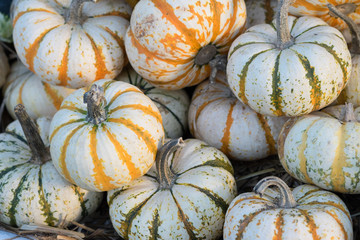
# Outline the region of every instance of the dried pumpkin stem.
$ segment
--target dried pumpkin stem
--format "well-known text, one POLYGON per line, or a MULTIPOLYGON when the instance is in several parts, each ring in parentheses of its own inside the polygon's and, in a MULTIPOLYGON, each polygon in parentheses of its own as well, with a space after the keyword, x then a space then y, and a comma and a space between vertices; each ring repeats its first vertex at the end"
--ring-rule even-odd
POLYGON ((174 153, 180 148, 184 147, 184 142, 181 137, 177 139, 173 139, 164 144, 158 151, 156 158, 156 167, 158 174, 158 179, 160 184, 160 188, 163 189, 170 189, 172 186, 175 180, 175 175, 170 168, 169 164, 170 156, 174 153))
POLYGON ((297 206, 297 204, 292 193, 292 192, 285 182, 281 179, 277 177, 273 176, 269 176, 264 178, 257 183, 253 191, 258 194, 263 195, 268 187, 272 186, 276 186, 280 191, 280 198, 278 203, 279 207, 286 208, 292 208, 297 206))
POLYGON ((290 33, 288 22, 288 11, 291 4, 295 2, 295 0, 278 0, 278 9, 276 15, 276 19, 277 39, 277 47, 280 49, 284 49, 290 47, 294 43, 290 33))
POLYGON ((349 14, 347 13, 345 13, 338 8, 331 4, 327 4, 328 7, 331 13, 345 22, 348 26, 351 33, 352 39, 351 50, 350 48, 351 53, 356 54, 360 54, 360 32, 359 28, 353 20, 345 14, 349 14))
POLYGON ((80 26, 83 22, 83 16, 82 12, 83 6, 85 2, 95 2, 95 3, 99 0, 72 0, 70 4, 70 6, 65 13, 64 19, 65 17, 65 23, 70 24, 80 24, 80 26))
POLYGON ((33 159, 33 163, 41 165, 42 164, 43 164, 51 159, 49 150, 44 144, 39 133, 38 129, 36 125, 27 113, 24 106, 21 104, 19 104, 15 106, 14 111, 17 118, 20 123, 29 146, 32 154, 33 159))
POLYGON ((99 124, 103 122, 107 119, 107 113, 105 107, 107 104, 106 100, 104 96, 104 89, 101 87, 95 84, 93 84, 90 90, 84 94, 83 100, 87 105, 87 115, 86 120, 91 123, 95 124, 99 124))

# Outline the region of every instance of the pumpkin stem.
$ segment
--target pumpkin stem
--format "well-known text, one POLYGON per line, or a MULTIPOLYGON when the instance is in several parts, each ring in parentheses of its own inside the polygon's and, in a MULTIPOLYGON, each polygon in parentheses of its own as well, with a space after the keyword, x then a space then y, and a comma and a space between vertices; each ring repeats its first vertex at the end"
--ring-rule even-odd
POLYGON ((293 208, 297 206, 297 204, 292 193, 290 189, 284 181, 279 178, 275 176, 270 176, 264 178, 257 183, 253 190, 254 192, 258 194, 263 195, 268 187, 272 186, 276 186, 280 191, 280 198, 278 203, 279 207, 286 208, 293 208))
POLYGON ((101 123, 107 119, 107 113, 105 107, 107 103, 105 98, 104 95, 104 89, 101 87, 95 84, 93 84, 90 90, 84 94, 83 99, 84 103, 88 104, 87 105, 87 115, 86 120, 91 123, 96 124, 96 125, 101 123))
POLYGON ((209 79, 210 83, 214 83, 215 82, 218 71, 221 71, 226 72, 227 58, 227 56, 225 55, 219 55, 221 54, 217 55, 209 62, 210 68, 211 66, 211 71, 209 79))
MULTIPOLYGON (((345 12, 341 10, 342 8, 339 9, 337 5, 335 8, 335 6, 331 4, 327 4, 327 6, 332 14, 344 21, 348 26, 351 33, 352 39, 351 49, 351 53, 356 54, 360 54, 360 32, 359 28, 353 20, 346 15, 347 14, 348 14, 346 10, 345 12)), ((355 9, 356 7, 356 5, 354 4, 351 5, 355 5, 355 9)))
POLYGON ((65 18, 65 23, 68 24, 77 24, 81 25, 82 24, 84 20, 82 15, 82 11, 84 3, 87 2, 93 2, 95 3, 99 0, 72 0, 70 4, 70 7, 66 10, 64 18, 65 18))
POLYGON ((175 179, 175 175, 170 168, 169 164, 170 156, 177 151, 177 149, 184 147, 185 144, 182 138, 177 138, 179 139, 173 139, 164 144, 158 151, 157 153, 156 160, 156 167, 158 174, 158 178, 160 185, 160 189, 169 189, 171 188, 173 184, 175 179))
POLYGON ((291 4, 295 2, 295 0, 278 0, 278 9, 276 15, 276 19, 277 39, 277 47, 280 49, 284 49, 290 47, 294 43, 292 38, 290 32, 288 24, 288 11, 291 4))
POLYGON ((14 107, 14 111, 17 118, 20 123, 21 126, 29 146, 32 154, 33 159, 33 163, 41 165, 50 160, 51 160, 49 149, 44 144, 39 133, 39 131, 36 125, 27 113, 24 106, 21 104, 19 104, 14 107))

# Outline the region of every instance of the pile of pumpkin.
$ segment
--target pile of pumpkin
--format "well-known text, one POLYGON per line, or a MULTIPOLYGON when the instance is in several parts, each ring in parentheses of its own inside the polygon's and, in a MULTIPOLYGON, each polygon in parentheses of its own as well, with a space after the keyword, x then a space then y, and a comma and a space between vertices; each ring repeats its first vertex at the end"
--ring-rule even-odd
POLYGON ((11 7, 12 41, 18 59, 9 66, 7 56, 1 52, 0 77, 6 109, 14 119, 0 135, 0 221, 14 227, 30 224, 65 227, 97 210, 105 195, 111 222, 118 235, 125 239, 291 239, 353 239, 353 226, 348 208, 337 194, 360 194, 360 108, 359 70, 360 42, 360 1, 263 0, 217 0, 181 1, 159 0, 14 0, 11 7), (259 181, 251 192, 238 192, 232 163, 264 159, 277 154, 285 171, 302 184, 292 189, 278 177, 269 176, 259 181))

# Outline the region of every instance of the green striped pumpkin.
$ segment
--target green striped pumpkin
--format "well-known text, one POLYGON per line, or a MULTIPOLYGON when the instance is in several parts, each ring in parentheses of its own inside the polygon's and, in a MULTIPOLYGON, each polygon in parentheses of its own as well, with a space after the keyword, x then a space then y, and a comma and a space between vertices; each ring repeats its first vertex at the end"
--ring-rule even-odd
POLYGON ((333 193, 311 185, 302 185, 298 186, 291 191, 287 185, 279 178, 273 176, 269 176, 259 181, 254 188, 253 192, 246 192, 239 195, 232 201, 226 214, 223 239, 228 240, 304 240, 353 240, 353 231, 350 213, 345 204, 338 196, 333 193), (274 190, 269 187, 276 187, 274 190))
POLYGON ((225 214, 229 204, 236 194, 236 185, 233 173, 233 168, 230 162, 222 152, 196 139, 188 139, 183 142, 177 139, 173 139, 168 142, 159 150, 155 165, 147 174, 120 188, 108 192, 107 200, 109 205, 110 218, 115 229, 120 236, 125 239, 218 239, 222 234, 222 230, 225 214))
MULTIPOLYGON (((84 190, 66 181, 57 171, 51 161, 42 160, 45 162, 41 164, 34 162, 33 154, 18 120, 16 120, 7 127, 5 132, 0 134, 0 214, 0 221, 13 226, 20 226, 24 224, 32 224, 56 226, 63 224, 68 225, 72 221, 78 221, 95 211, 102 201, 103 194, 84 190)), ((49 141, 48 136, 50 124, 50 118, 38 118, 36 122, 41 138, 44 143, 45 147, 49 147, 49 141)))
MULTIPOLYGON (((300 117, 291 119, 286 122, 280 133, 278 143, 278 152, 281 163, 287 172, 295 178, 305 183, 313 184, 325 189, 343 193, 360 194, 360 179, 359 175, 360 169, 359 163, 360 137, 360 127, 359 118, 355 120, 349 120, 344 117, 345 109, 350 117, 352 111, 349 104, 347 108, 343 105, 329 107, 320 112, 314 113, 300 117)), ((354 111, 359 112, 359 107, 354 111)))
POLYGON ((152 85, 138 74, 128 65, 122 72, 115 80, 127 82, 137 87, 147 96, 153 101, 158 108, 162 117, 165 134, 165 138, 177 138, 183 136, 187 132, 188 128, 188 109, 190 104, 190 100, 185 90, 168 90, 159 88, 152 85))
MULTIPOLYGON (((351 56, 343 36, 337 29, 329 26, 321 19, 313 17, 302 17, 298 18, 285 16, 286 18, 276 18, 272 24, 262 24, 251 27, 234 41, 230 48, 228 57, 227 74, 229 84, 235 95, 243 102, 259 113, 272 116, 297 116, 309 113, 327 106, 337 98, 349 79, 351 71, 351 56)), ((287 10, 282 7, 282 11, 287 10)))

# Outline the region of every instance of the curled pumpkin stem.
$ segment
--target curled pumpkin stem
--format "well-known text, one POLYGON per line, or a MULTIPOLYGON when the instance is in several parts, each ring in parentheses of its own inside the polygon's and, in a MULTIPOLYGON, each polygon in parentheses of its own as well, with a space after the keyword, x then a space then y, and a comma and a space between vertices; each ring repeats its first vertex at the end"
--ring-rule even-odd
POLYGON ((268 187, 272 186, 276 186, 279 189, 280 193, 280 198, 278 203, 279 207, 286 208, 293 208, 297 206, 297 204, 292 193, 290 189, 284 181, 277 177, 273 176, 269 176, 264 178, 258 182, 254 188, 254 192, 260 195, 263 195, 268 187))
POLYGON ((84 94, 84 98, 83 100, 87 105, 87 115, 86 120, 91 123, 95 124, 99 124, 103 122, 107 119, 107 115, 105 107, 107 103, 105 98, 104 95, 104 89, 101 87, 95 84, 94 83, 91 87, 90 91, 89 91, 84 94))
POLYGON ((170 156, 174 153, 180 148, 184 147, 185 144, 182 138, 177 138, 179 139, 173 139, 164 144, 158 151, 156 158, 156 167, 158 174, 158 179, 160 184, 160 188, 163 189, 170 189, 172 186, 175 180, 175 175, 170 168, 169 164, 170 156))
POLYGON ((30 149, 32 154, 32 162, 40 165, 45 163, 51 159, 50 155, 49 148, 47 148, 42 140, 38 129, 36 125, 27 113, 24 106, 21 104, 19 104, 15 106, 14 111, 17 118, 20 123, 30 149))
POLYGON ((291 4, 295 2, 295 0, 278 0, 278 9, 276 15, 276 19, 277 39, 277 47, 280 49, 285 49, 291 46, 294 42, 291 36, 288 23, 288 11, 291 4))

